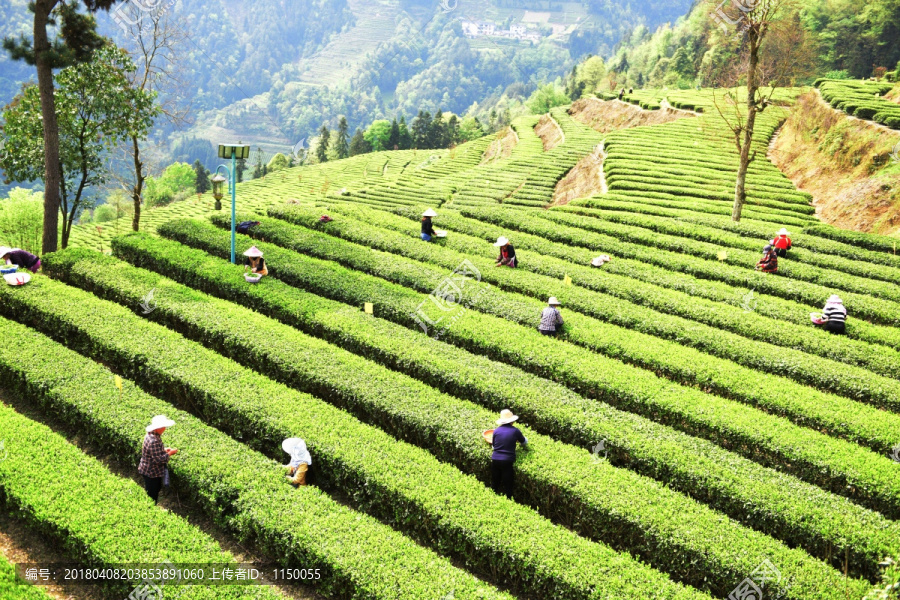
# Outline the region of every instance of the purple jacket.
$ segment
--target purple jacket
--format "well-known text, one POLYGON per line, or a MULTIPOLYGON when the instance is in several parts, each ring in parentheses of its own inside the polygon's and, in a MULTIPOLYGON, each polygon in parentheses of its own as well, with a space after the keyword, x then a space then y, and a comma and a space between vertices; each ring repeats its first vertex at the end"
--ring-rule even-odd
POLYGON ((32 269, 37 263, 40 258, 24 250, 18 249, 10 252, 7 256, 7 258, 12 264, 24 269, 32 269))
POLYGON ((492 456, 492 460, 513 461, 516 459, 516 442, 526 444, 527 440, 519 429, 510 424, 501 425, 494 429, 492 445, 494 449, 492 456))

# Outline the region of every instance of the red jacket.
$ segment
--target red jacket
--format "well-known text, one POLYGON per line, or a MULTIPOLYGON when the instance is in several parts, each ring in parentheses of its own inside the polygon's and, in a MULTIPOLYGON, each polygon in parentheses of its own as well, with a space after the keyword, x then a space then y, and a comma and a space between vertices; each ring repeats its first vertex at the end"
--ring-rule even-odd
POLYGON ((790 238, 784 235, 782 235, 777 237, 773 240, 773 244, 776 249, 790 250, 792 246, 792 242, 790 238))

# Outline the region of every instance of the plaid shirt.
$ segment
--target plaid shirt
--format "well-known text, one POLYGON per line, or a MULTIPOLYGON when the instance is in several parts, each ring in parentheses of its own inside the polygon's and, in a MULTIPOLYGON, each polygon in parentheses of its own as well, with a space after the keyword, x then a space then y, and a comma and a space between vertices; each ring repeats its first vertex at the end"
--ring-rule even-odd
POLYGON ((539 331, 556 331, 557 327, 563 325, 563 320, 560 312, 557 308, 551 307, 547 307, 542 311, 541 320, 539 327, 539 331))
POLYGON ((165 467, 168 462, 170 457, 166 451, 161 439, 160 435, 150 431, 145 437, 142 449, 142 455, 138 469, 138 473, 150 478, 156 478, 163 477, 165 467))

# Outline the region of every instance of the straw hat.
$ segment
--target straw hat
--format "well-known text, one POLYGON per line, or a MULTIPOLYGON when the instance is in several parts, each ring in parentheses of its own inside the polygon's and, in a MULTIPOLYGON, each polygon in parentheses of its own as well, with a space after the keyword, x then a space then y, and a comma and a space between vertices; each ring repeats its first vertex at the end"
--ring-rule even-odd
POLYGON ((777 233, 777 235, 782 236, 786 236, 790 235, 787 229, 785 228, 781 228, 777 233))
POLYGON ((552 306, 560 306, 560 302, 558 301, 556 297, 550 297, 548 301, 548 304, 552 306))
POLYGON ((497 425, 508 424, 518 420, 518 416, 514 415, 509 409, 503 409, 500 414, 500 418, 496 421, 497 425))
POLYGON ((157 429, 163 428, 167 428, 172 426, 176 423, 163 415, 158 415, 152 418, 151 424, 146 427, 146 432, 151 432, 157 429))
POLYGON ((827 303, 829 303, 842 304, 842 300, 839 296, 835 295, 833 295, 828 298, 827 303))
POLYGON ((501 236, 494 245, 496 247, 501 247, 506 245, 509 244, 509 240, 505 237, 501 236))
POLYGON ((436 212, 432 209, 428 209, 423 213, 423 217, 436 217, 438 216, 436 212))
POLYGON ((263 253, 255 246, 253 246, 243 253, 245 256, 253 258, 258 258, 263 256, 263 253))

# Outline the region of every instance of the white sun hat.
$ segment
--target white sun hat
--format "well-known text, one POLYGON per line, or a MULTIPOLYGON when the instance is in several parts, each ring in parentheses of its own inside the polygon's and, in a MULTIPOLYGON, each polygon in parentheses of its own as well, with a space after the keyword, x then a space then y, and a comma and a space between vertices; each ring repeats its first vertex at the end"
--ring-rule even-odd
POLYGON ((423 217, 436 217, 438 216, 436 212, 432 209, 428 208, 423 214, 423 217))
POLYGON ((509 241, 506 237, 500 236, 494 246, 497 247, 501 247, 506 245, 510 242, 509 241))
POLYGON ((311 465, 312 463, 311 458, 304 440, 300 438, 287 438, 282 443, 282 450, 291 456, 292 460, 297 460, 311 465))
POLYGON ((0 257, 2 257, 8 254, 12 251, 12 248, 1 246, 0 247, 0 257))
POLYGON ((172 426, 176 423, 163 415, 158 415, 152 418, 151 424, 146 427, 146 432, 151 432, 157 429, 163 428, 167 428, 172 426))
POLYGON ((842 300, 839 296, 835 295, 833 295, 828 298, 827 303, 829 303, 842 304, 842 300))
POLYGON ((500 414, 500 418, 496 421, 497 425, 508 424, 518 420, 518 416, 514 415, 509 409, 503 409, 500 414))
POLYGON ((243 254, 248 257, 258 258, 263 256, 263 253, 255 246, 253 246, 243 253, 243 254))
POLYGON ((777 233, 777 235, 781 236, 782 235, 786 236, 790 235, 787 229, 785 228, 781 228, 777 233))
POLYGON ((548 301, 548 304, 552 306, 554 305, 559 307, 560 303, 556 297, 550 297, 548 301))

